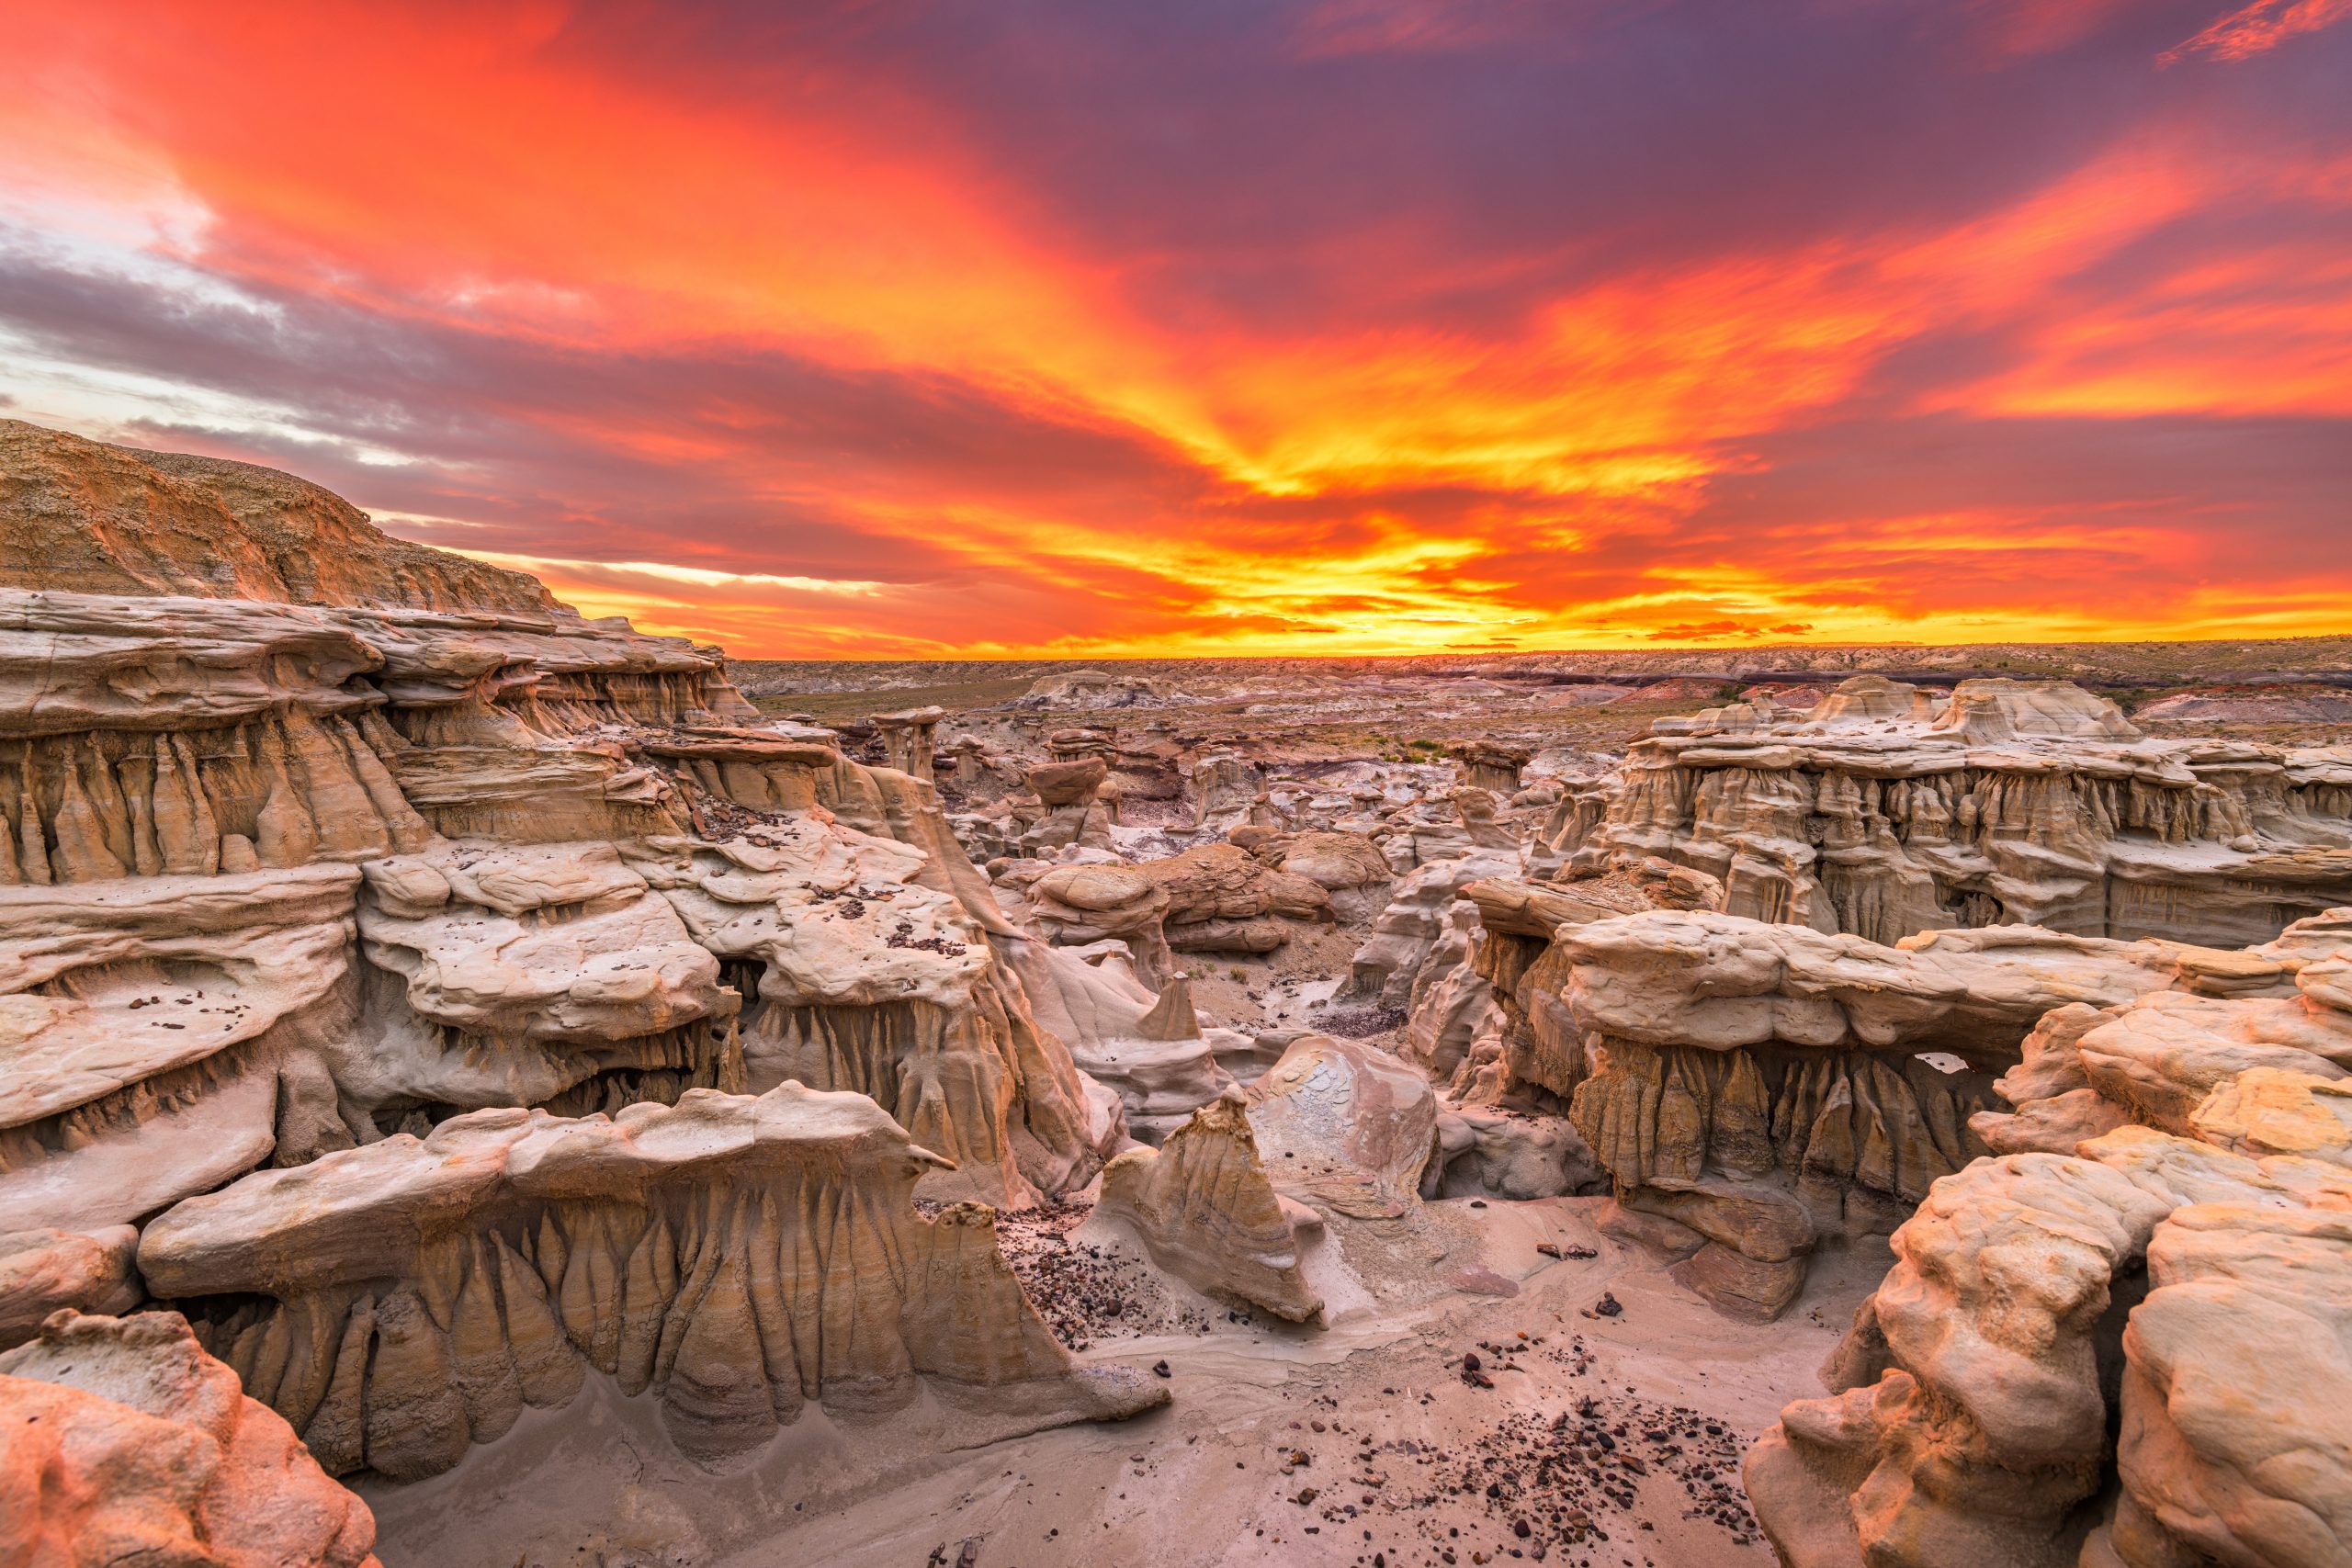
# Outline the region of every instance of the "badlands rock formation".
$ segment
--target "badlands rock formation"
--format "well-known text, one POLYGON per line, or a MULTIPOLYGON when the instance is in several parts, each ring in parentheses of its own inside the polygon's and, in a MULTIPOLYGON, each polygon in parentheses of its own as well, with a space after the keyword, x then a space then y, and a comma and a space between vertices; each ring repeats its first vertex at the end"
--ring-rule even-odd
POLYGON ((1894 947, 1711 912, 1660 910, 1621 916, 1579 904, 1571 891, 1488 882, 1470 888, 1488 931, 1476 954, 1503 1019, 1497 1083, 1565 1108, 1629 1214, 1622 1228, 1682 1255, 1685 1281, 1724 1308, 1771 1317, 1794 1299, 1817 1237, 1887 1231, 1986 1147, 1970 1118, 1986 1107, 1995 1075, 2020 1066, 2036 1026, 2055 1009, 2125 1003, 2180 984, 2235 983, 2241 958, 2153 941, 2129 943, 2012 927, 1918 935, 1894 947))
POLYGON ((263 1172, 173 1208, 143 1232, 138 1262, 150 1290, 183 1311, 250 1392, 287 1417, 328 1470, 413 1478, 447 1469, 512 1426, 525 1407, 564 1404, 592 1371, 652 1398, 681 1451, 712 1458, 762 1445, 812 1401, 867 1410, 904 1404, 922 1379, 937 1396, 980 1390, 1038 1423, 1129 1414, 1166 1397, 1125 1371, 1079 1371, 1037 1319, 995 1247, 990 1210, 964 1204, 925 1220, 912 1203, 917 1180, 944 1165, 865 1095, 820 1093, 789 1082, 760 1098, 691 1090, 673 1107, 639 1103, 612 1119, 569 1120, 512 1108, 451 1118, 421 1141, 402 1134, 288 1170, 263 1172))
POLYGON ((1572 790, 1546 824, 1545 848, 1582 873, 1657 855, 1721 880, 1728 913, 1890 942, 1922 931, 2007 923, 2124 939, 2153 936, 2222 947, 2263 942, 2290 921, 2352 899, 2352 758, 2340 749, 2285 750, 2222 739, 2170 741, 2143 739, 2111 704, 2061 682, 1962 681, 1940 705, 1923 690, 1866 675, 1849 680, 1809 711, 1783 714, 1767 700, 1707 711, 1693 721, 1660 721, 1611 781, 1572 790))
POLYGON ((1935 1185, 1918 1213, 1894 1235, 1896 1262, 1826 1371, 1832 1397, 1792 1404, 1747 1460, 1750 1495, 1786 1561, 1799 1567, 1985 1562, 2156 1568, 2209 1562, 2295 1564, 2341 1562, 2352 1549, 2346 1456, 2352 1449, 2352 1370, 2342 1311, 2352 1275, 2352 1122, 2340 1085, 2352 1074, 2352 911, 2337 911, 2251 953, 2228 976, 2229 995, 2160 992, 2101 1010, 2071 1007, 2047 1020, 2037 1056, 2002 1082, 2018 1115, 1979 1117, 1987 1136, 2025 1150, 1981 1159, 1935 1185), (2094 1096, 2105 1111, 2049 1114, 2049 1098, 2094 1096))
POLYGON ((784 1080, 874 1092, 959 1171, 942 1190, 1019 1201, 1089 1179, 1112 1143, 1062 1046, 1039 1033, 1003 957, 1029 945, 1002 918, 918 780, 846 761, 825 731, 752 728, 715 652, 572 616, 512 576, 385 541, 323 491, 239 465, 182 465, 132 484, 144 456, 61 438, 13 479, 15 502, 67 558, 122 557, 113 585, 300 594, 316 604, 7 591, 0 607, 0 801, 8 849, 0 859, 0 1034, 14 1069, 0 1111, 0 1216, 12 1225, 132 1222, 266 1161, 285 1165, 483 1105, 537 1105, 571 1112, 784 1080), (282 565, 311 545, 380 562, 307 578, 282 565), (124 545, 119 510, 134 491, 150 512, 124 545), (185 565, 207 550, 237 569, 222 579, 185 565), (407 592, 442 610, 388 602, 407 592))
MULTIPOLYGON (((1243 1302, 1295 1323, 1318 1317, 1336 1303, 1357 1307, 1379 1293, 1425 1294, 1430 1281, 1394 1272, 1393 1248, 1424 1235, 1423 1176, 1439 1151, 1439 1103, 1428 1082, 1408 1066, 1372 1047, 1326 1035, 1304 1034, 1293 1041, 1276 1063, 1249 1085, 1231 1087, 1170 1134, 1161 1148, 1129 1150, 1105 1168, 1100 1203, 1080 1235, 1114 1243, 1132 1236, 1159 1268, 1213 1297, 1243 1302), (1360 1271, 1348 1259, 1364 1247, 1380 1256, 1374 1268, 1360 1271)), ((1425 1262, 1450 1250, 1442 1243, 1419 1248, 1425 1262)))
POLYGON ((1236 1089, 1189 1117, 1159 1149, 1140 1148, 1123 1153, 1106 1168, 1092 1225, 1125 1224, 1140 1238, 1155 1263, 1202 1291, 1238 1298, 1292 1321, 1306 1321, 1322 1311, 1323 1303, 1303 1275, 1301 1230, 1320 1230, 1321 1221, 1307 1208, 1277 1193, 1255 1140, 1247 1092, 1236 1089))
MULTIPOLYGON (((1120 1372, 1074 1369, 1000 1260, 987 1208, 919 1213, 912 1196, 1019 1204, 1085 1185, 1126 1140, 1119 1096, 1086 1078, 1030 998, 1073 1032, 1103 1015, 1070 1003, 1092 971, 1012 924, 956 843, 922 772, 933 714, 896 715, 887 741, 907 772, 849 761, 829 730, 758 721, 713 650, 577 616, 526 578, 393 541, 315 486, 244 466, 131 452, 7 423, 0 444, 0 1347, 27 1340, 52 1313, 171 1304, 331 1470, 424 1475, 595 1375, 653 1395, 679 1452, 706 1458, 755 1448, 816 1399, 838 1410, 900 1404, 921 1388, 997 1432, 1135 1411, 1165 1396, 1120 1372)), ((137 1421, 75 1405, 60 1462, 118 1466, 128 1507, 150 1482, 106 1446, 137 1421)), ((209 1470, 195 1461, 150 1521, 205 1539, 209 1470)), ((169 1452, 284 1428, 206 1415, 169 1452)), ((55 1526, 83 1553, 116 1538, 103 1508, 55 1526)), ((358 1561, 330 1534, 283 1562, 358 1561)))

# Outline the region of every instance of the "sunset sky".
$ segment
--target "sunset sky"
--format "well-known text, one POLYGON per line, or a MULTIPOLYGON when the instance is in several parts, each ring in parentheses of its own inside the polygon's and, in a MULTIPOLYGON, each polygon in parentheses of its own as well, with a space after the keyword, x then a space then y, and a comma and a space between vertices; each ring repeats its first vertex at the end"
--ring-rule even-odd
POLYGON ((138 445, 250 457, 326 483, 399 534, 529 569, 582 608, 778 658, 1324 652, 2294 634, 2352 629, 2352 0, 1259 0, 345 5, 0 0, 0 413, 138 445))

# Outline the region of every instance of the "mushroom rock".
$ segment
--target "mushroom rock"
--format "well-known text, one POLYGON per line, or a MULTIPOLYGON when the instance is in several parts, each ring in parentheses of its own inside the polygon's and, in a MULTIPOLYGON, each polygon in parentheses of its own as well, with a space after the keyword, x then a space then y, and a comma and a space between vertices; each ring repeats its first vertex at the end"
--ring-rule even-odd
POLYGON ((945 710, 936 706, 925 706, 871 716, 880 732, 888 767, 930 783, 934 777, 933 761, 936 726, 945 716, 945 710))
POLYGON ((1302 1272, 1302 1253, 1318 1238, 1322 1222, 1309 1210, 1277 1194, 1253 1136, 1246 1091, 1234 1088, 1199 1110, 1170 1134, 1161 1147, 1130 1149, 1106 1166, 1096 1209, 1080 1234, 1082 1238, 1115 1240, 1124 1230, 1137 1236, 1155 1265, 1206 1293, 1239 1299, 1293 1322, 1305 1322, 1319 1314, 1324 1303, 1302 1272))
POLYGON ((1534 754, 1530 750, 1482 739, 1455 744, 1448 750, 1464 766, 1466 784, 1506 798, 1520 788, 1521 773, 1534 754))
POLYGON ((1028 1429, 1075 1419, 1120 1418, 1165 1401, 1166 1392, 1126 1368, 1080 1368, 1051 1337, 998 1252, 989 1209, 959 1204, 926 1220, 912 1203, 917 1180, 944 1164, 866 1097, 785 1085, 759 1098, 692 1090, 674 1106, 632 1105, 615 1118, 564 1119, 521 1110, 481 1111, 292 1169, 264 1172, 169 1210, 142 1233, 138 1264, 152 1291, 187 1314, 199 1339, 234 1369, 248 1392, 284 1416, 331 1472, 369 1470, 398 1480, 438 1473, 513 1426, 524 1408, 566 1404, 592 1372, 653 1399, 669 1438, 688 1457, 710 1462, 762 1446, 814 1402, 863 1411, 899 1408, 925 1390, 949 1404, 1018 1417, 1028 1429))
POLYGON ((2063 682, 1961 682, 1946 703, 1876 677, 1855 677, 1808 712, 1758 724, 1713 710, 1692 720, 1661 720, 1633 748, 1617 779, 1571 791, 1539 832, 1538 858, 1587 872, 1657 857, 1716 878, 1730 913, 1890 942, 1927 930, 2013 924, 2113 938, 2161 937, 2225 948, 2265 940, 2284 923, 2352 899, 2352 761, 2341 748, 2284 750, 2224 740, 2172 741, 2143 738, 2109 703, 2063 682))
POLYGON ((1029 921, 1049 943, 1079 948, 1109 939, 1125 943, 1140 975, 1155 985, 1167 980, 1173 966, 1163 927, 1170 898, 1148 872, 1118 860, 1099 860, 1050 867, 1044 862, 1019 862, 1007 868, 1005 877, 1021 895, 1029 921))
POLYGON ((199 1563, 225 1568, 377 1568, 374 1520, 367 1506, 327 1475, 280 1416, 242 1393, 234 1372, 201 1349, 185 1319, 163 1312, 121 1318, 63 1310, 44 1324, 37 1339, 0 1355, 0 1494, 9 1504, 0 1521, 0 1545, 13 1563, 199 1563))
POLYGON ((1028 769, 1023 776, 1028 797, 1015 796, 997 806, 994 816, 967 819, 993 825, 979 838, 1023 856, 1051 857, 1075 847, 1109 853, 1113 816, 1100 798, 1108 774, 1107 763, 1101 755, 1086 754, 1069 760, 1046 762, 1028 769))
POLYGON ((1027 784, 1047 807, 1080 806, 1092 802, 1109 770, 1098 755, 1042 764, 1029 771, 1027 784))

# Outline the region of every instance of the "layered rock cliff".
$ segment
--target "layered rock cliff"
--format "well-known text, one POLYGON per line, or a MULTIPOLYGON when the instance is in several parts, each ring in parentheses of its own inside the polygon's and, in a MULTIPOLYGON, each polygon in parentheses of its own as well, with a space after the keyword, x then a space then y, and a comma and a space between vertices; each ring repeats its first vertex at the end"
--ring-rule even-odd
POLYGON ((51 1311, 171 1303, 331 1469, 412 1477, 448 1467, 531 1404, 559 1404, 593 1374, 656 1396, 678 1449, 706 1458, 757 1447, 811 1401, 891 1405, 917 1392, 988 1407, 994 1430, 1129 1412, 1163 1396, 1117 1374, 1077 1371, 1029 1309, 978 1205, 924 1218, 912 1198, 1021 1203, 1084 1185, 1125 1141, 1119 1099, 1084 1077, 1060 1033, 1094 1017, 1062 1004, 1070 964, 1005 919, 920 777, 847 760, 831 731, 765 723, 729 683, 718 650, 580 617, 524 576, 388 538, 336 497, 267 469, 118 448, 0 423, 0 1336, 23 1341, 51 1311))
POLYGON ((1725 912, 1891 942, 1923 931, 2011 923, 2124 940, 2150 935, 2225 948, 2264 942, 2290 921, 2352 899, 2352 758, 2341 749, 2283 750, 2222 739, 2176 741, 2144 739, 2111 704, 2062 682, 1962 682, 1947 700, 1877 677, 1854 677, 1809 711, 1783 712, 1763 700, 1658 723, 1612 778, 1575 788, 1546 822, 1541 849, 1574 875, 1658 857, 1720 880, 1725 912))

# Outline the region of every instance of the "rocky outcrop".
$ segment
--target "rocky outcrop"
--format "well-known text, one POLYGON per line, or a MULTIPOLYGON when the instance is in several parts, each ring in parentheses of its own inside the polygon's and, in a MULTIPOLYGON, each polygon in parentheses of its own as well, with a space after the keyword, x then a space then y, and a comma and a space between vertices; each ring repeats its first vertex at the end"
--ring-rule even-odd
POLYGON ((1162 1147, 1128 1150, 1106 1166, 1090 1227, 1124 1226, 1139 1239, 1154 1264, 1203 1292, 1240 1300, 1294 1322, 1305 1322, 1321 1312, 1323 1302, 1302 1273, 1301 1255, 1323 1224, 1311 1209, 1278 1195, 1252 1133, 1248 1092, 1235 1088, 1193 1114, 1168 1136, 1162 1147))
POLYGON ((1071 1043, 1071 1056, 1091 1082, 1116 1098, 1124 1132, 1154 1145, 1234 1080, 1216 1055, 1218 1043, 1202 1028, 1184 977, 1173 977, 1155 995, 1125 962, 1123 950, 1102 951, 1051 949, 1035 951, 1023 965, 1024 983, 1041 1021, 1071 1043))
POLYGON ((986 903, 989 919, 972 913, 987 893, 940 887, 927 852, 810 811, 725 841, 647 842, 633 864, 675 909, 695 942, 714 953, 746 1000, 740 1029, 745 1084, 756 1093, 786 1081, 872 1095, 920 1140, 957 1166, 926 1184, 926 1194, 1021 1203, 1089 1180, 1100 1161, 1086 1090, 1066 1043, 1039 1026, 1013 957, 1031 945, 986 903))
POLYGON ((2352 759, 2340 750, 2287 750, 2222 740, 2174 741, 2143 739, 2111 704, 2066 684, 1966 680, 1940 705, 1919 690, 1859 676, 1804 715, 1777 715, 1746 704, 1659 725, 1633 749, 1617 780, 1571 794, 1544 829, 1544 852, 1582 872, 1657 855, 1720 879, 1729 913, 1889 942, 1927 930, 2012 923, 2122 940, 2151 936, 2228 948, 2264 941, 2288 922, 2352 899, 2352 759))
POLYGON ((1394 1219, 1416 1208, 1422 1174, 1434 1150, 1438 1103, 1427 1081, 1408 1066, 1369 1046, 1331 1036, 1308 1033, 1293 1042, 1277 1063, 1247 1089, 1249 1116, 1259 1154, 1278 1191, 1329 1217, 1394 1219))
POLYGON ((108 1315, 128 1312, 143 1299, 143 1288, 134 1266, 137 1230, 127 1224, 80 1234, 51 1228, 0 1234, 0 1349, 10 1348, 32 1337, 45 1320, 61 1309, 108 1315))
POLYGON ((1193 829, 1224 834, 1238 827, 1250 825, 1278 829, 1282 825, 1269 805, 1267 784, 1263 771, 1246 756, 1235 751, 1218 750, 1203 751, 1194 761, 1190 782, 1194 808, 1193 829))
POLYGON ((946 712, 934 705, 871 716, 880 733, 887 766, 926 782, 934 780, 935 729, 946 712))
POLYGON ((207 1568, 376 1568, 374 1519, 365 1504, 329 1478, 282 1418, 242 1392, 232 1370, 203 1352, 183 1318, 161 1312, 123 1319, 60 1311, 42 1327, 39 1338, 0 1357, 0 1551, 12 1564, 203 1564, 207 1568))
POLYGON ((1352 997, 1378 1000, 1382 1006, 1404 1010, 1414 991, 1453 967, 1453 956, 1433 960, 1452 927, 1450 908, 1471 884, 1487 878, 1513 876, 1518 869, 1515 858, 1498 852, 1485 852, 1419 866, 1395 882, 1388 902, 1373 923, 1370 936, 1353 955, 1346 991, 1352 997))
POLYGON ((0 587, 124 595, 183 595, 322 605, 380 605, 543 612, 557 608, 544 587, 527 575, 391 538, 340 497, 291 475, 243 463, 109 445, 13 420, 0 419, 0 587))
MULTIPOLYGON (((1376 843, 1359 834, 1310 829, 1304 831, 1267 836, 1246 844, 1253 855, 1284 875, 1302 878, 1325 889, 1336 919, 1351 921, 1367 919, 1379 913, 1388 900, 1392 878, 1388 863, 1376 843)), ((1230 841, 1244 842, 1242 833, 1230 841)))
POLYGON ((566 1120, 524 1110, 481 1111, 444 1122, 424 1140, 401 1135, 289 1170, 266 1172, 180 1204, 145 1229, 138 1262, 151 1290, 188 1314, 202 1340, 236 1371, 247 1391, 286 1416, 330 1472, 368 1469, 397 1479, 435 1473, 511 1427, 524 1409, 566 1404, 592 1372, 655 1399, 664 1427, 684 1453, 711 1459, 761 1445, 813 1403, 895 1409, 927 1386, 938 1397, 1019 1410, 1038 1423, 1131 1414, 1166 1397, 1128 1372, 1077 1370, 1031 1310, 995 1246, 989 1210, 966 1205, 925 1220, 912 1202, 916 1181, 943 1163, 867 1098, 786 1085, 757 1099, 692 1090, 674 1107, 633 1105, 615 1119, 566 1120))
POLYGON ((673 1100, 688 1087, 741 1090, 747 1082, 733 1023, 742 998, 720 981, 720 958, 695 940, 675 908, 608 842, 511 846, 441 842, 424 853, 368 862, 357 919, 368 964, 361 1021, 345 1046, 331 1053, 345 1108, 388 1132, 406 1118, 503 1105, 541 1105, 560 1113, 615 1109, 642 1100, 673 1100))
POLYGON ((1163 927, 1170 900, 1152 874, 1141 867, 1106 856, 1066 863, 1032 860, 990 863, 991 873, 1011 914, 1026 921, 1046 940, 1058 946, 1084 947, 1114 940, 1125 945, 1140 976, 1154 985, 1166 983, 1174 966, 1163 927))
POLYGON ((2352 1011, 2335 986, 2351 949, 2340 916, 2311 922, 2222 972, 2234 997, 2165 992, 2105 1009, 2073 1006, 2045 1019, 2033 1056, 2002 1081, 2018 1112, 1977 1119, 1993 1139, 2049 1147, 1983 1158, 1939 1182, 1893 1240, 1897 1261, 1826 1371, 1832 1397, 1793 1404, 1748 1456, 1749 1495, 1785 1561, 1801 1568, 1995 1562, 2094 1568, 2177 1568, 2199 1562, 2299 1563, 2337 1561, 2352 1543, 2340 1457, 2352 1444, 2352 1361, 2344 1354, 2343 1300, 2352 1264, 2352 1129, 2336 1109, 2352 1044, 2352 1011), (2049 1105, 2067 1096, 2096 1098, 2106 1113, 2049 1105))
MULTIPOLYGON (((0 502, 69 533, 58 558, 112 561, 88 580, 116 593, 0 591, 0 1044, 15 1104, 0 1104, 0 1225, 88 1226, 137 1219, 265 1162, 284 1165, 484 1105, 537 1105, 566 1113, 782 1080, 873 1089, 958 1165, 954 1190, 1017 1201, 1090 1179, 1110 1136, 1060 1042, 1039 1032, 997 946, 1019 942, 919 778, 845 761, 831 732, 786 723, 751 728, 718 651, 575 615, 526 579, 383 538, 343 503, 285 475, 101 448, 9 427, 28 458, 0 502)), ((927 715, 910 710, 896 728, 914 771, 927 715)))
POLYGON ((1142 863, 1138 867, 1168 899, 1162 925, 1168 946, 1179 953, 1267 953, 1289 941, 1293 922, 1328 922, 1330 918, 1330 894, 1306 876, 1271 868, 1234 843, 1208 843, 1167 859, 1142 863))
POLYGON ((331 1066, 354 1025, 358 988, 353 970, 355 869, 329 863, 209 876, 154 876, 79 886, 0 887, 0 1227, 86 1229, 134 1221, 276 1157, 290 1163, 355 1141, 341 1116, 331 1066))
MULTIPOLYGON (((1934 1185, 1989 1149, 1970 1118, 1987 1107, 1994 1077, 2034 1061, 2043 1019, 2066 1007, 2180 1001, 2150 995, 2245 969, 2243 957, 2152 941, 2130 943, 2011 927, 1929 933, 1890 946, 1706 911, 1658 910, 1618 916, 1564 889, 1488 881, 1468 888, 1485 928, 1472 956, 1501 1015, 1497 1045, 1472 1050, 1455 1068, 1454 1095, 1464 1103, 1563 1109, 1611 1183, 1631 1231, 1657 1233, 1657 1218, 1681 1227, 1684 1280, 1725 1310, 1769 1318, 1794 1300, 1816 1238, 1887 1232, 1911 1214, 1934 1185)), ((1427 994, 1412 1026, 1440 1044, 1458 998, 1446 989, 1427 994)))
MULTIPOLYGON (((759 717, 728 682, 718 651, 576 615, 527 579, 386 539, 325 492, 261 470, 96 449, 0 425, 0 1345, 62 1308, 115 1312, 168 1298, 334 1469, 424 1475, 595 1374, 656 1399, 681 1448, 704 1458, 755 1445, 810 1400, 894 1404, 918 1390, 991 1433, 1139 1408, 1159 1393, 1069 1365, 999 1259, 987 1211, 961 1204, 925 1219, 910 1196, 1018 1204, 1084 1186, 1127 1141, 1120 1097, 1080 1072, 1063 1038, 1118 1013, 1002 909, 954 839, 923 772, 932 718, 911 710, 875 731, 901 771, 849 761, 831 730, 759 717)), ((86 1508, 55 1527, 71 1562, 131 1539, 86 1508)), ((58 1462, 113 1464, 133 1500, 146 1472, 86 1445, 58 1462)), ((1223 1082, 1195 1022, 1189 1043, 1207 1070, 1196 1105, 1223 1082)), ((191 1460, 171 1508, 209 1484, 191 1460)))

